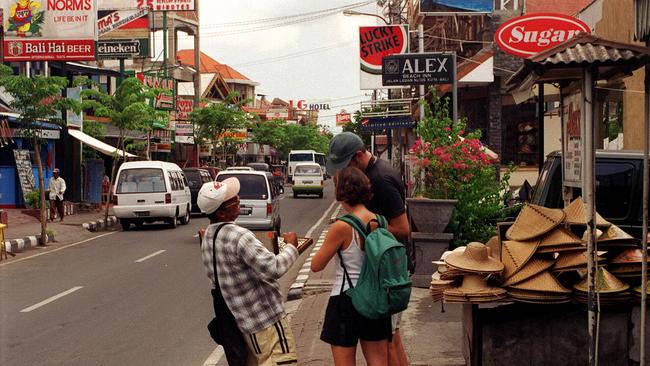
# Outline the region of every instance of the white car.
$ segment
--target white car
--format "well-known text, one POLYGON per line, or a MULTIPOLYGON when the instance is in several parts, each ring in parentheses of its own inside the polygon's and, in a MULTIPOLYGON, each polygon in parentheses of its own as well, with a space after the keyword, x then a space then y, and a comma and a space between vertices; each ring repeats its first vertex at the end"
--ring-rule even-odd
POLYGON ((321 198, 323 197, 324 177, 321 167, 318 163, 299 163, 295 165, 293 179, 294 183, 292 187, 293 191, 293 197, 296 198, 302 194, 316 194, 321 198))
POLYGON ((167 222, 171 228, 175 228, 179 220, 184 225, 189 223, 191 208, 191 192, 182 169, 175 164, 161 161, 140 161, 136 162, 126 162, 121 165, 116 178, 116 183, 113 198, 113 208, 115 215, 119 220, 124 231, 129 230, 132 223, 139 227, 144 223, 163 221, 167 222))

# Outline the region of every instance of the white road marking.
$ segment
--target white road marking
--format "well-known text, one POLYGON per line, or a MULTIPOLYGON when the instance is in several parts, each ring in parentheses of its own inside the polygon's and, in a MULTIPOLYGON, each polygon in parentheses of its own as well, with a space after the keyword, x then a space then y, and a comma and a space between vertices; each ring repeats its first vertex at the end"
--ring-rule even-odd
POLYGON ((58 299, 74 292, 84 287, 82 286, 77 286, 68 290, 56 295, 36 304, 26 308, 22 310, 20 310, 20 312, 25 313, 30 312, 41 307, 58 299))
POLYGON ((135 263, 139 263, 149 259, 160 254, 165 252, 167 250, 160 250, 156 252, 144 257, 139 259, 135 261, 135 263))
POLYGON ((195 234, 194 236, 193 234, 193 238, 195 238, 199 237, 199 234, 195 234))
POLYGON ((94 240, 99 238, 117 233, 117 231, 113 231, 115 232, 111 232, 103 234, 87 239, 78 242, 63 246, 59 248, 53 249, 46 252, 39 253, 34 255, 4 263, 5 264, 0 264, 0 268, 1 267, 21 262, 26 260, 53 253, 67 248, 72 247, 94 240))
POLYGON ((305 235, 306 237, 310 237, 314 230, 315 230, 321 225, 328 213, 337 203, 337 201, 333 201, 331 205, 329 207, 324 213, 322 217, 317 221, 315 225, 311 227, 307 233, 305 235))
POLYGON ((224 352, 222 347, 218 346, 206 360, 203 364, 203 366, 216 366, 224 356, 224 352))

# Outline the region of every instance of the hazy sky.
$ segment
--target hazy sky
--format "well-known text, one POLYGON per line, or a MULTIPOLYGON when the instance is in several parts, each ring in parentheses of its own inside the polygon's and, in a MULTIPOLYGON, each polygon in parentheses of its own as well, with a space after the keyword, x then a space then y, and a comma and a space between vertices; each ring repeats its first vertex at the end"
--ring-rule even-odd
MULTIPOLYGON (((229 65, 260 84, 256 89, 257 93, 266 94, 270 100, 277 97, 286 101, 304 99, 311 103, 330 103, 332 110, 320 112, 320 123, 334 126, 335 114, 345 108, 348 112, 358 109, 359 101, 369 100, 370 91, 359 90, 358 26, 376 25, 379 19, 368 16, 346 16, 340 11, 332 15, 316 15, 300 23, 278 27, 278 22, 270 23, 259 23, 262 19, 288 17, 284 23, 301 18, 290 18, 294 15, 335 8, 360 2, 363 0, 333 0, 327 1, 305 0, 243 0, 230 2, 210 0, 200 0, 201 50, 218 61, 229 65), (268 28, 272 23, 276 28, 251 31, 256 28, 268 28)), ((190 37, 180 37, 179 49, 194 48, 190 37)), ((375 13, 377 8, 374 3, 354 9, 361 12, 375 13)))

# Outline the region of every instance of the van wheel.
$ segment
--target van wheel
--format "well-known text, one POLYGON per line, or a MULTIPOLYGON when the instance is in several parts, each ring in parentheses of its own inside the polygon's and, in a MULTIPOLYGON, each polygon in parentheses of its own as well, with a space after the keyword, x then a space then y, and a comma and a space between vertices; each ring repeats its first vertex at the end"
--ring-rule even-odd
POLYGON ((134 223, 136 227, 136 228, 141 229, 144 223, 144 221, 142 220, 136 220, 134 223))
POLYGON ((298 198, 298 194, 294 192, 293 195, 294 200, 296 198, 298 198))
POLYGON ((178 224, 178 214, 174 214, 176 215, 174 217, 169 219, 168 223, 170 228, 176 228, 178 224))
POLYGON ((186 214, 181 218, 180 222, 182 225, 186 225, 189 224, 190 220, 190 210, 189 205, 186 209, 186 214))
POLYGON ((128 231, 130 230, 130 226, 131 224, 129 220, 125 219, 120 219, 120 224, 122 228, 123 231, 128 231))
POLYGON ((324 195, 323 192, 320 192, 318 195, 319 198, 323 198, 324 195))

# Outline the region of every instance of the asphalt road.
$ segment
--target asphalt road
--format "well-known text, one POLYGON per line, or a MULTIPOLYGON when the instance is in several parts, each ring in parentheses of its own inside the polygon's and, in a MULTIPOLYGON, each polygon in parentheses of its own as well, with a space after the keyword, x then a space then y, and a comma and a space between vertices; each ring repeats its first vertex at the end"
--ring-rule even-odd
MULTIPOLYGON (((25 260, 0 266, 0 366, 37 365, 161 365, 201 365, 216 348, 205 327, 213 315, 209 284, 202 265, 196 233, 199 228, 207 225, 207 218, 194 217, 189 225, 170 229, 155 224, 139 230, 100 233, 95 239, 25 260)), ((332 183, 328 180, 324 199, 312 198, 294 199, 289 188, 281 201, 282 231, 295 231, 301 236, 310 230, 322 216, 326 219, 312 232, 316 239, 329 218, 334 197, 332 183)), ((281 283, 285 296, 307 256, 307 251, 282 279, 281 283)), ((32 256, 37 252, 28 252, 25 257, 32 256)), ((265 233, 259 232, 258 237, 265 238, 265 233)))

